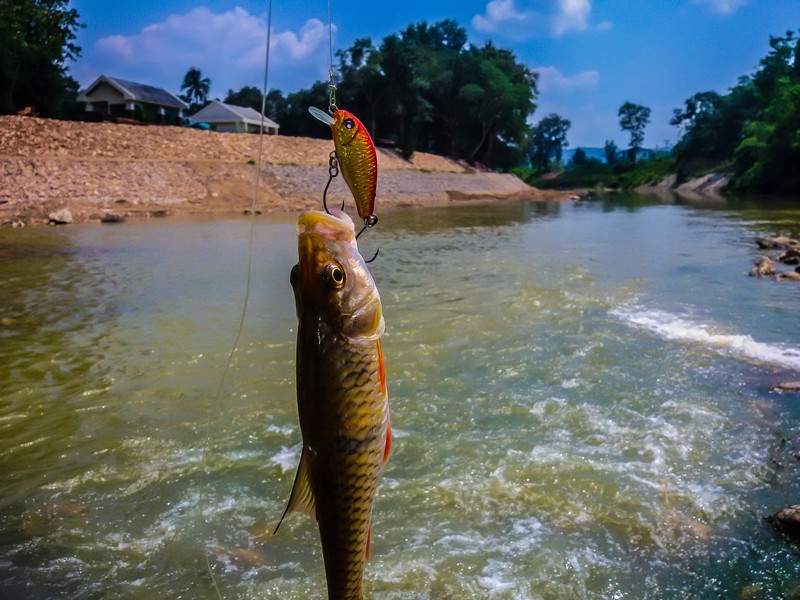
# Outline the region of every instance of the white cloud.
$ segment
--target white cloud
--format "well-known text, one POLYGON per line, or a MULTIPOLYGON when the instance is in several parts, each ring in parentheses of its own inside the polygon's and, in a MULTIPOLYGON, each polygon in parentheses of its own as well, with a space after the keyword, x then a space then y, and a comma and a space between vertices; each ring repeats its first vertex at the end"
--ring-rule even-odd
POLYGON ((558 0, 558 10, 553 18, 553 30, 556 36, 562 35, 568 31, 573 30, 580 31, 588 28, 588 20, 591 10, 591 4, 590 0, 558 0))
POLYGON ((711 12, 724 15, 731 14, 747 3, 748 0, 691 0, 695 4, 706 6, 711 12))
MULTIPOLYGON (((472 25, 476 30, 486 33, 499 33, 514 38, 522 38, 534 35, 550 35, 558 37, 572 31, 581 31, 588 28, 592 8, 591 0, 540 0, 536 2, 529 2, 527 7, 518 8, 516 0, 490 0, 484 14, 475 15, 472 20, 472 25)), ((611 23, 606 23, 603 27, 608 27, 611 23)))
MULTIPOLYGON (((114 35, 100 39, 86 55, 79 72, 95 75, 106 74, 163 86, 172 91, 176 91, 187 69, 192 66, 200 68, 203 74, 211 79, 213 96, 223 96, 228 88, 237 89, 244 85, 260 86, 263 75, 267 28, 266 20, 238 7, 218 14, 202 6, 180 15, 171 15, 164 20, 147 26, 135 35, 114 35)), ((317 19, 310 19, 297 31, 272 31, 270 55, 270 77, 281 72, 298 87, 309 87, 314 80, 326 78, 328 58, 327 46, 328 34, 327 26, 317 19)))
POLYGON ((533 67, 533 70, 539 74, 538 87, 540 92, 545 93, 564 91, 570 91, 590 89, 596 88, 599 84, 599 73, 595 70, 586 70, 571 76, 566 76, 553 66, 533 67))

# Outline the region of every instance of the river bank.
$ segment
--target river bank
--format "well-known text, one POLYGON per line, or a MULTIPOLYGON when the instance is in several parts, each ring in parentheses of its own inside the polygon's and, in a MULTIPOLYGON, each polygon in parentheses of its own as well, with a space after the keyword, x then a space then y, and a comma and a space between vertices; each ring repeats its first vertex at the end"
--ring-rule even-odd
MULTIPOLYGON (((73 122, 3 115, 0 119, 0 225, 33 225, 51 222, 50 215, 65 210, 73 223, 99 219, 157 216, 176 214, 241 212, 253 206, 259 136, 200 131, 185 128, 73 122)), ((476 170, 454 160, 419 152, 408 161, 389 149, 378 148, 378 206, 387 208, 442 205, 472 201, 489 201, 515 199, 566 200, 574 193, 538 190, 511 175, 476 170)), ((328 156, 334 145, 328 140, 281 136, 265 136, 262 149, 263 163, 256 206, 262 212, 291 212, 318 207, 328 175, 328 156)), ((331 186, 329 197, 333 205, 350 196, 343 179, 338 176, 331 186)))

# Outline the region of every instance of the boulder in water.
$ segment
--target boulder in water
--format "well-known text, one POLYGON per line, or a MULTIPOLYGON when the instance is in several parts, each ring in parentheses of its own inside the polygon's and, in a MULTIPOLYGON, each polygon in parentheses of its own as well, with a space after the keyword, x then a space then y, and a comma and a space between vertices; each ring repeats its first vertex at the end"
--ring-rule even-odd
POLYGON ((777 529, 800 541, 800 505, 793 505, 780 511, 774 515, 766 517, 766 521, 777 529))
POLYGON ((751 270, 750 275, 757 277, 770 277, 775 275, 775 266, 773 261, 769 257, 761 256, 754 261, 755 267, 751 270))
POLYGON ((773 237, 765 236, 765 237, 756 237, 756 244, 763 249, 773 249, 786 250, 790 248, 800 248, 800 241, 795 239, 783 236, 773 237))
POLYGON ((73 216, 71 212, 68 208, 63 208, 52 212, 48 214, 48 218, 51 224, 60 225, 71 224, 73 221, 73 216))
POLYGON ((800 393, 800 381, 792 381, 788 382, 784 382, 771 385, 769 389, 772 391, 794 393, 800 393))

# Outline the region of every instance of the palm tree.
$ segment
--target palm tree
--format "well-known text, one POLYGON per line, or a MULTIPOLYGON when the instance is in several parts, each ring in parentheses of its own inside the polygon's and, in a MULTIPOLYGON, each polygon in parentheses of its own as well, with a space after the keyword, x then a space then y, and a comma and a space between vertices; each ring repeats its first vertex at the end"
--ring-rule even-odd
POLYGON ((186 91, 185 99, 194 100, 193 105, 200 105, 206 101, 210 88, 210 79, 202 77, 200 69, 196 67, 191 67, 186 73, 184 77, 181 89, 186 91))

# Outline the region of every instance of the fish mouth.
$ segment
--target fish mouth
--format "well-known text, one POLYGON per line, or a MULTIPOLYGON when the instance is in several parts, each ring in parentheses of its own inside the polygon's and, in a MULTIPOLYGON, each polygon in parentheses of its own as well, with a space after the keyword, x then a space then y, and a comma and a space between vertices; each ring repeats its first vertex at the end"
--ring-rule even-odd
POLYGON ((296 228, 298 235, 311 233, 316 234, 328 239, 334 239, 339 241, 355 243, 355 228, 352 219, 343 211, 334 209, 328 212, 318 211, 309 211, 305 212, 299 217, 296 228))

